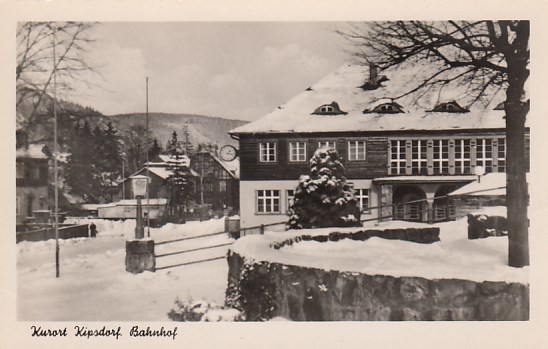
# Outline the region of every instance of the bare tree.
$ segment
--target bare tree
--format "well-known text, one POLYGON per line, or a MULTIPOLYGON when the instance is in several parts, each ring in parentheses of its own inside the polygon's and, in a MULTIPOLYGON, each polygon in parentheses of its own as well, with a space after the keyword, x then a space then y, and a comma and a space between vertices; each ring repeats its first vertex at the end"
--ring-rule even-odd
POLYGON ((340 33, 356 43, 358 50, 354 54, 369 64, 375 64, 382 70, 397 66, 427 62, 437 67, 401 96, 393 96, 397 99, 410 94, 416 94, 420 97, 421 93, 453 83, 465 85, 472 104, 492 95, 498 90, 506 91, 504 106, 506 116, 507 162, 507 211, 509 242, 509 265, 515 267, 529 266, 528 231, 527 207, 528 203, 528 190, 526 181, 525 136, 525 120, 530 108, 530 101, 526 94, 525 85, 530 73, 528 68, 530 56, 529 46, 530 26, 529 21, 449 21, 443 22, 400 21, 368 23, 364 26, 355 26, 348 31, 340 33))
POLYGON ((51 98, 48 94, 48 89, 52 86, 54 67, 56 72, 58 89, 64 91, 72 91, 75 82, 81 82, 86 83, 85 74, 95 69, 86 61, 86 54, 89 46, 93 41, 90 37, 90 33, 95 24, 90 22, 24 22, 17 27, 17 53, 16 76, 17 97, 16 106, 18 111, 19 123, 22 128, 27 129, 33 125, 48 122, 50 116, 48 112, 51 102, 51 98), (56 56, 54 63, 53 50, 55 45, 56 56))

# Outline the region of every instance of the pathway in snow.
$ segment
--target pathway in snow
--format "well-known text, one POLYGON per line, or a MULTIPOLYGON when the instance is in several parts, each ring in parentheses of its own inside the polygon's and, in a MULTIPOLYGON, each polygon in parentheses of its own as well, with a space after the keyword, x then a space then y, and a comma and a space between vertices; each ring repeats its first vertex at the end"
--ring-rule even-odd
MULTIPOLYGON (((95 220, 99 233, 96 239, 84 238, 60 241, 61 277, 55 279, 55 240, 40 242, 24 242, 17 245, 18 251, 17 268, 18 302, 17 306, 18 320, 50 321, 54 320, 69 321, 145 321, 168 320, 167 315, 177 297, 181 299, 206 299, 223 305, 227 279, 227 264, 225 259, 135 275, 125 272, 125 241, 133 237, 135 225, 134 221, 116 222, 95 220)), ((169 224, 161 228, 151 230, 151 237, 158 241, 222 231, 224 227, 224 220, 211 220, 204 222, 192 222, 182 225, 169 224)), ((224 234, 212 237, 159 246, 155 252, 159 253, 231 242, 224 234)), ((187 255, 169 257, 159 261, 158 266, 225 255, 228 246, 187 255)))

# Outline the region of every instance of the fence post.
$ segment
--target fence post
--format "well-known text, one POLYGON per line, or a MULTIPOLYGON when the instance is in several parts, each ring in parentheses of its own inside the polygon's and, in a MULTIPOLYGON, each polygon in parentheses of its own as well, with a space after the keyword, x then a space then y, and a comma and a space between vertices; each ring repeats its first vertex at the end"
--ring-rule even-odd
POLYGON ((134 274, 141 273, 146 270, 155 272, 155 254, 154 250, 155 244, 154 240, 143 240, 139 239, 137 240, 132 240, 126 241, 126 257, 125 261, 126 271, 134 274))

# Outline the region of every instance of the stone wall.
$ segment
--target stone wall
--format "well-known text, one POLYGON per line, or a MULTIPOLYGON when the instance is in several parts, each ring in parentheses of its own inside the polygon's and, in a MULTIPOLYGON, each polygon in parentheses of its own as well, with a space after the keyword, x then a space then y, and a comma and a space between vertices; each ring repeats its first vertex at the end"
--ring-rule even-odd
MULTIPOLYGON (((51 239, 55 239, 55 231, 50 223, 47 228, 38 229, 33 231, 23 232, 16 232, 16 243, 24 241, 46 241, 51 239)), ((89 237, 89 228, 88 224, 84 224, 80 225, 59 225, 59 239, 69 239, 76 238, 89 237)))
POLYGON ((226 305, 241 310, 249 321, 260 321, 279 316, 296 321, 400 321, 417 320, 421 321, 446 320, 529 320, 529 286, 524 284, 486 281, 482 282, 454 279, 427 279, 419 277, 399 277, 332 271, 274 263, 249 261, 232 251, 228 256, 229 274, 226 305))

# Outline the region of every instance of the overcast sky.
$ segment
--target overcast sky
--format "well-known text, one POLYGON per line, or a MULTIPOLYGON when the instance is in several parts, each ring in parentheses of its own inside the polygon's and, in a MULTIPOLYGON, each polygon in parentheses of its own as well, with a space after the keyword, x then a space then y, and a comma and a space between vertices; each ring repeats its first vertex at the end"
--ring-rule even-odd
POLYGON ((333 30, 343 28, 346 24, 331 22, 301 23, 237 23, 188 23, 102 23, 95 29, 94 36, 96 42, 89 54, 90 60, 100 67, 102 78, 94 77, 95 82, 102 88, 81 89, 71 99, 92 107, 107 115, 145 111, 145 77, 149 76, 149 112, 191 113, 245 120, 253 120, 261 117, 351 59, 348 43, 333 30))

